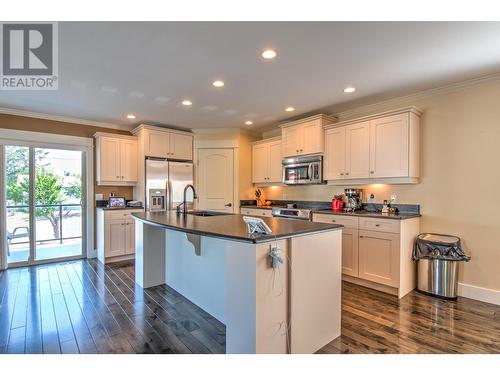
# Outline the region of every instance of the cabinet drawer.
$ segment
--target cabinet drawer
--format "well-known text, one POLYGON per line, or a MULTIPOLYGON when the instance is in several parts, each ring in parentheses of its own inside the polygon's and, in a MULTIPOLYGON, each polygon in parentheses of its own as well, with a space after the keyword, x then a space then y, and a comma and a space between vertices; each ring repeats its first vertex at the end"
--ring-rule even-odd
POLYGON ((343 225, 347 228, 358 229, 358 217, 339 215, 323 214, 319 214, 315 213, 313 216, 313 222, 327 223, 331 223, 343 225))
POLYGON ((400 221, 398 220, 387 219, 367 218, 359 218, 359 229, 376 231, 380 232, 395 233, 400 233, 400 221))
POLYGON ((272 217, 272 210, 268 209, 260 209, 246 208, 242 208, 240 211, 242 215, 258 216, 271 217, 272 217))
POLYGON ((143 210, 105 210, 105 220, 126 219, 131 219, 130 214, 133 212, 140 212, 143 210))

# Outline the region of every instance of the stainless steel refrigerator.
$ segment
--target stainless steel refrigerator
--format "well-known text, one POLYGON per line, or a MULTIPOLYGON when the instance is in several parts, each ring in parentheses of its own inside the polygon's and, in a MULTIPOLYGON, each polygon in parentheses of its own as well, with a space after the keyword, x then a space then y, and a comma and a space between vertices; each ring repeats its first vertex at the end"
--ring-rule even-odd
MULTIPOLYGON (((177 206, 183 202, 183 194, 185 186, 189 184, 193 184, 193 164, 190 162, 182 162, 168 161, 164 159, 152 158, 146 158, 145 175, 145 185, 146 211, 156 211, 175 210, 177 206)), ((193 205, 193 197, 192 190, 188 189, 187 195, 188 209, 191 209, 193 205)))

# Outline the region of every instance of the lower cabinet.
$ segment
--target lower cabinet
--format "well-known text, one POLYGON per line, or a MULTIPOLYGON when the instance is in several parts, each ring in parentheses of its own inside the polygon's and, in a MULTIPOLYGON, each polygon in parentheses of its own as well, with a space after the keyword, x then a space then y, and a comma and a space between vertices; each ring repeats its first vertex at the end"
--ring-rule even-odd
POLYGON ((400 234, 360 230, 359 233, 359 243, 358 247, 359 251, 358 276, 359 278, 394 287, 399 287, 399 272, 400 250, 399 242, 400 234))
POLYGON ((414 238, 419 234, 419 218, 414 218, 403 220, 369 218, 341 215, 319 214, 314 213, 313 222, 334 223, 344 225, 342 241, 342 271, 345 280, 397 295, 401 298, 416 287, 416 279, 415 264, 411 258, 414 238))
POLYGON ((243 215, 253 216, 268 217, 272 217, 272 211, 271 209, 263 208, 240 208, 240 213, 243 215))
POLYGON ((99 209, 97 215, 97 248, 98 258, 103 264, 115 261, 123 260, 132 257, 135 253, 135 220, 129 215, 133 212, 139 212, 143 210, 105 210, 99 209))
POLYGON ((358 276, 358 230, 350 228, 344 228, 342 238, 342 273, 348 275, 356 277, 358 276))

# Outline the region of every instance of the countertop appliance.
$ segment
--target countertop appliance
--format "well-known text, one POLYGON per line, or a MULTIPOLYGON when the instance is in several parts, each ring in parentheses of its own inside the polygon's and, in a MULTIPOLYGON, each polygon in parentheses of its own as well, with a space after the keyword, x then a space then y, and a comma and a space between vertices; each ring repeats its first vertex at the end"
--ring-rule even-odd
MULTIPOLYGON (((146 211, 158 211, 175 210, 177 206, 183 202, 183 193, 186 186, 193 183, 193 164, 190 162, 176 162, 158 158, 147 157, 145 161, 145 185, 146 211)), ((193 195, 191 190, 187 196, 188 209, 192 209, 193 201, 193 195)))
POLYGON ((311 220, 312 212, 312 210, 307 209, 285 208, 276 208, 272 210, 272 215, 275 217, 295 219, 304 220, 311 220))
POLYGON ((344 210, 350 212, 363 209, 362 200, 363 193, 362 189, 346 188, 345 190, 345 194, 347 199, 346 204, 344 210))
POLYGON ((311 156, 288 158, 282 159, 283 177, 283 183, 288 185, 303 184, 319 184, 323 183, 323 157, 319 155, 311 156))

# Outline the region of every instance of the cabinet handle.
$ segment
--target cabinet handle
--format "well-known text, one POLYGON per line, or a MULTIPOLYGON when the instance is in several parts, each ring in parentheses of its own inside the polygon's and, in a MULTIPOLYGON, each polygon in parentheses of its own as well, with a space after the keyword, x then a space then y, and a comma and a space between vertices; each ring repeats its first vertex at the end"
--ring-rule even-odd
POLYGON ((350 174, 348 173, 347 171, 345 174, 346 176, 350 174))
POLYGON ((122 180, 124 177, 125 176, 121 176, 122 180))
POLYGON ((380 224, 375 224, 376 227, 380 227, 380 224))
POLYGON ((332 222, 336 222, 336 220, 331 220, 332 222))
POLYGON ((115 177, 119 179, 120 177, 121 176, 117 176, 115 177))
POLYGON ((226 204, 225 203, 225 207, 232 207, 232 204, 230 203, 226 204))
POLYGON ((359 238, 364 238, 364 236, 360 235, 359 238))
POLYGON ((303 149, 300 149, 301 152, 303 152, 303 149))
POLYGON ((297 153, 300 151, 297 149, 296 152, 297 153))
POLYGON ((345 175, 343 174, 345 173, 340 173, 341 176, 345 175))
POLYGON ((370 171, 370 174, 374 174, 374 171, 370 171))

